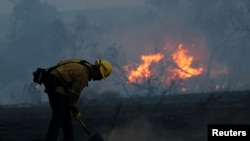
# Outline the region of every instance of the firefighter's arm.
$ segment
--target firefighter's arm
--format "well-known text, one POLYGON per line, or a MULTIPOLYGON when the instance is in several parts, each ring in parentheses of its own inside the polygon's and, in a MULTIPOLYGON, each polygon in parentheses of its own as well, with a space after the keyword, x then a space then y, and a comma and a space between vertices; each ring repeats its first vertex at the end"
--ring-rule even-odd
POLYGON ((80 95, 81 92, 85 85, 84 84, 85 82, 83 80, 80 80, 72 82, 72 86, 71 89, 68 90, 68 91, 70 94, 70 102, 71 108, 74 118, 78 121, 80 120, 81 116, 81 115, 78 109, 78 102, 80 95))
POLYGON ((70 103, 72 114, 73 116, 76 121, 80 121, 81 119, 81 115, 78 109, 78 104, 77 106, 80 95, 80 93, 74 90, 75 89, 71 89, 67 91, 71 94, 70 95, 69 97, 70 103))

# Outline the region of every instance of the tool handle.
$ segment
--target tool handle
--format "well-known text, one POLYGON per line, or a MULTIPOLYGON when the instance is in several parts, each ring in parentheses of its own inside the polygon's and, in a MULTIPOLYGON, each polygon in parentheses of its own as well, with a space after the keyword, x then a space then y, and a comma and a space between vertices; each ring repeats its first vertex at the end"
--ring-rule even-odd
POLYGON ((85 131, 89 136, 90 138, 91 136, 91 134, 89 130, 82 120, 79 121, 81 125, 85 131))

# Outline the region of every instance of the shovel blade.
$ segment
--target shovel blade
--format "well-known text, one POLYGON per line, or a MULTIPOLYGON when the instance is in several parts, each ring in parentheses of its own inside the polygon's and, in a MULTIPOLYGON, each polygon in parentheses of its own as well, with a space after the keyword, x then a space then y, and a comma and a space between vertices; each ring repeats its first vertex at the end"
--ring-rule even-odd
POLYGON ((104 138, 100 135, 102 134, 97 133, 93 135, 88 141, 104 141, 104 138))

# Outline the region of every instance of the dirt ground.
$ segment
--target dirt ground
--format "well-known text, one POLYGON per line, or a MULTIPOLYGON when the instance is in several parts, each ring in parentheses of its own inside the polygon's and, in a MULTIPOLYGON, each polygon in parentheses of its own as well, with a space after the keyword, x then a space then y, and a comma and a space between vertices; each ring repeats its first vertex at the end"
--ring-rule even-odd
MULTIPOLYGON (((109 141, 183 141, 207 141, 207 124, 250 124, 250 91, 239 91, 237 92, 226 92, 206 94, 198 94, 176 95, 153 97, 134 98, 124 99, 119 99, 108 101, 96 100, 81 102, 80 110, 83 116, 84 121, 92 133, 99 132, 109 141)), ((43 141, 46 134, 51 115, 51 112, 48 103, 43 103, 38 106, 25 105, 7 106, 0 106, 0 141, 43 141)), ((88 140, 88 136, 77 122, 73 121, 74 130, 75 136, 77 141, 84 141, 88 140)), ((60 133, 59 141, 63 139, 63 134, 60 133)))

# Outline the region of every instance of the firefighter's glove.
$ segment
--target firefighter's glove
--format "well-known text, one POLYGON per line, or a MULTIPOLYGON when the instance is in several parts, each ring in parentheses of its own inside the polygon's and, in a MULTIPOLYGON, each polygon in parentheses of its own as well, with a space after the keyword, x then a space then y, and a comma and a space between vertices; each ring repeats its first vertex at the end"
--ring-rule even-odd
POLYGON ((74 105, 71 109, 73 116, 73 117, 76 121, 80 121, 81 119, 81 115, 77 107, 75 106, 74 105))
POLYGON ((76 112, 78 113, 73 113, 73 116, 76 121, 80 121, 81 120, 81 116, 80 112, 76 112))

